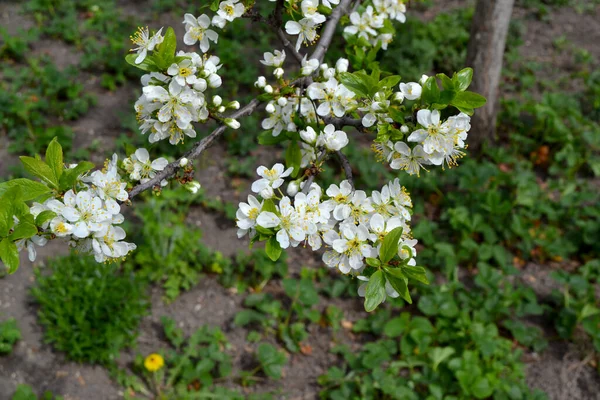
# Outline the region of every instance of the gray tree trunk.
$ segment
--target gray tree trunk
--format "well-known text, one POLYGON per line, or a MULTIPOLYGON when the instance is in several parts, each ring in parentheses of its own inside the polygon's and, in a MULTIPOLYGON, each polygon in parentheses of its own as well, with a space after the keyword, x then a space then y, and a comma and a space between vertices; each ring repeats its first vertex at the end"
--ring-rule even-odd
POLYGON ((471 122, 472 127, 470 131, 469 144, 470 149, 478 151, 484 143, 494 142, 498 107, 498 89, 502 70, 503 58, 508 30, 512 12, 514 0, 478 0, 473 18, 467 54, 467 60, 466 64, 474 69, 473 83, 469 89, 486 97, 488 102, 484 107, 477 109, 471 122))

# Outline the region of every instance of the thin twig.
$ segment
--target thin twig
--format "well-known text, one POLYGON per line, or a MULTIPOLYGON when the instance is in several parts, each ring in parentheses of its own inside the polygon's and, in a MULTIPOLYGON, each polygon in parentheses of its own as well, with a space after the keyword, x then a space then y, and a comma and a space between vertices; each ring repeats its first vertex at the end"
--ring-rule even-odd
MULTIPOLYGON (((311 174, 305 182, 302 191, 304 194, 308 194, 310 192, 310 188, 312 184, 314 181, 316 174, 311 174)), ((322 151, 317 158, 317 160, 313 164, 317 166, 323 162, 328 154, 326 149, 323 149, 322 151)))
POLYGON ((346 178, 354 190, 354 188, 355 188, 353 180, 352 168, 349 161, 345 155, 339 150, 336 153, 339 159, 339 161, 344 171, 346 178))
MULTIPOLYGON (((180 159, 185 158, 192 160, 197 159, 202 153, 205 150, 212 145, 214 141, 224 133, 227 127, 224 123, 207 136, 197 143, 187 152, 181 157, 175 161, 167 165, 164 170, 157 173, 155 177, 144 183, 142 183, 134 187, 129 193, 129 199, 131 199, 143 191, 147 190, 159 185, 162 180, 173 176, 180 169, 180 159)), ((252 114, 260 103, 259 99, 254 99, 244 107, 234 112, 226 118, 238 118, 252 114)))

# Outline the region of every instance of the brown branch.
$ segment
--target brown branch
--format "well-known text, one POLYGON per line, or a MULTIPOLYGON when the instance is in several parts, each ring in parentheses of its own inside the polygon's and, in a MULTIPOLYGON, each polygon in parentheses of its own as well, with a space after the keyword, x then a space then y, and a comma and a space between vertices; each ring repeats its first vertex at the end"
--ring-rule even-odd
MULTIPOLYGON (((156 186, 160 186, 160 182, 164 179, 171 177, 176 174, 180 167, 180 159, 185 158, 192 160, 197 159, 202 153, 205 150, 212 145, 214 141, 220 137, 224 133, 227 127, 224 123, 198 142, 187 152, 181 157, 175 161, 167 165, 164 170, 157 173, 155 177, 144 183, 139 184, 132 189, 129 193, 129 199, 131 199, 140 193, 156 186)), ((234 112, 226 118, 238 118, 252 114, 260 103, 259 99, 254 99, 244 107, 234 112)))
MULTIPOLYGON (((302 191, 304 194, 308 194, 310 192, 310 188, 316 176, 316 174, 311 174, 305 182, 302 191)), ((325 159, 326 158, 328 153, 326 149, 323 149, 322 151, 317 158, 317 159, 313 164, 318 167, 325 159)))
POLYGON ((339 5, 333 10, 322 32, 321 37, 313 53, 310 57, 310 59, 318 59, 321 64, 326 52, 334 36, 336 28, 342 16, 347 13, 352 2, 352 0, 341 0, 339 5))
POLYGON ((346 176, 346 178, 352 187, 353 190, 355 188, 353 180, 353 177, 352 168, 349 161, 343 153, 339 150, 335 152, 337 156, 346 176))

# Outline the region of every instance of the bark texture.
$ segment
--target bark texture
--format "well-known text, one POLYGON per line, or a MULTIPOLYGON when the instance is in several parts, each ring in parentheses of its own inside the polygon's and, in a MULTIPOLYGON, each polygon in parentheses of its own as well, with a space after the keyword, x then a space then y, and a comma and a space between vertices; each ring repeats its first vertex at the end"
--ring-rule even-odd
POLYGON ((477 109, 473 117, 469 145, 471 149, 478 151, 484 143, 494 142, 498 107, 498 89, 502 71, 503 59, 509 25, 514 4, 514 0, 478 0, 475 11, 471 28, 471 34, 467 54, 467 65, 474 69, 474 77, 470 89, 486 97, 488 102, 484 107, 477 109))

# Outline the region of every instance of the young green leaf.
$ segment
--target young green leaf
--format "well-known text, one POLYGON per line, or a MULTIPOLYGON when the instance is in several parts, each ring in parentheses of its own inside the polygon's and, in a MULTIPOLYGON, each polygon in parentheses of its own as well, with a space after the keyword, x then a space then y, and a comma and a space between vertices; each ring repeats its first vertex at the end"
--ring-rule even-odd
POLYGON ((486 104, 486 98, 476 93, 468 91, 463 92, 458 92, 450 104, 459 108, 473 109, 481 107, 486 104))
POLYGON ((439 103, 440 95, 440 91, 437 82, 436 78, 433 76, 427 79, 422 88, 422 92, 421 99, 424 103, 429 104, 439 103))
POLYGON ((287 360, 285 355, 271 344, 261 343, 257 349, 257 357, 260 363, 261 367, 266 375, 274 379, 278 379, 281 378, 283 366, 287 360))
POLYGON ((359 96, 363 97, 367 97, 369 92, 369 88, 368 87, 361 77, 356 74, 345 72, 340 74, 340 80, 343 85, 352 91, 359 96))
POLYGON ((409 278, 425 284, 430 284, 427 278, 425 269, 423 267, 406 265, 402 267, 402 272, 409 278))
POLYGON ((46 162, 53 171, 58 182, 59 181, 63 171, 64 167, 63 155, 63 151, 61 146, 58 142, 56 136, 50 143, 47 148, 46 155, 46 162))
POLYGON ((453 81, 455 85, 457 91, 463 92, 470 86, 473 76, 473 68, 465 68, 460 71, 453 77, 453 81))
POLYGON ((9 239, 13 241, 30 238, 38 233, 37 227, 34 223, 33 217, 30 213, 20 220, 20 221, 14 228, 13 232, 10 234, 9 239))
POLYGON ((302 154, 299 145, 297 141, 291 141, 286 151, 285 155, 286 167, 293 167, 293 171, 291 176, 295 178, 298 174, 300 170, 300 166, 302 159, 302 154))
POLYGON ((381 270, 379 270, 372 274, 366 287, 365 294, 365 299, 364 303, 365 311, 370 312, 374 310, 380 304, 384 301, 386 297, 385 284, 385 279, 381 270))
POLYGON ((172 63, 174 61, 177 44, 176 35, 172 27, 168 27, 165 33, 163 41, 159 46, 158 51, 158 55, 164 63, 163 67, 168 68, 172 63))
POLYGON ((395 291, 406 301, 410 304, 412 304, 412 300, 407 286, 407 278, 400 278, 396 276, 398 274, 391 274, 389 269, 386 268, 386 273, 385 277, 395 291))
POLYGON ((19 263, 19 256, 17 246, 12 241, 6 238, 0 242, 0 258, 1 260, 7 268, 9 275, 13 273, 18 269, 19 263))
POLYGON ((48 210, 44 210, 46 211, 42 211, 40 214, 39 213, 35 219, 35 223, 37 226, 41 226, 45 223, 51 220, 56 217, 56 213, 52 211, 48 210))
POLYGON ((274 262, 278 260, 281 255, 282 251, 282 249, 278 241, 277 241, 275 236, 273 236, 268 240, 267 240, 265 248, 265 251, 268 257, 274 262))
POLYGON ((20 159, 24 166, 27 171, 52 187, 58 189, 58 180, 54 172, 49 165, 42 161, 38 159, 30 157, 25 156, 21 156, 20 159))
POLYGON ((8 236, 8 234, 14 223, 13 217, 15 214, 15 208, 17 207, 18 203, 22 202, 21 197, 21 193, 20 188, 17 186, 11 188, 4 193, 0 198, 0 238, 8 236))
POLYGON ((398 246, 403 230, 401 227, 399 227, 386 234, 379 252, 381 262, 385 264, 389 262, 398 252, 398 246))
POLYGON ((0 196, 8 190, 13 187, 20 187, 21 193, 22 201, 28 201, 33 200, 51 191, 49 187, 39 182, 24 178, 20 178, 18 179, 14 179, 6 182, 0 183, 0 196))

